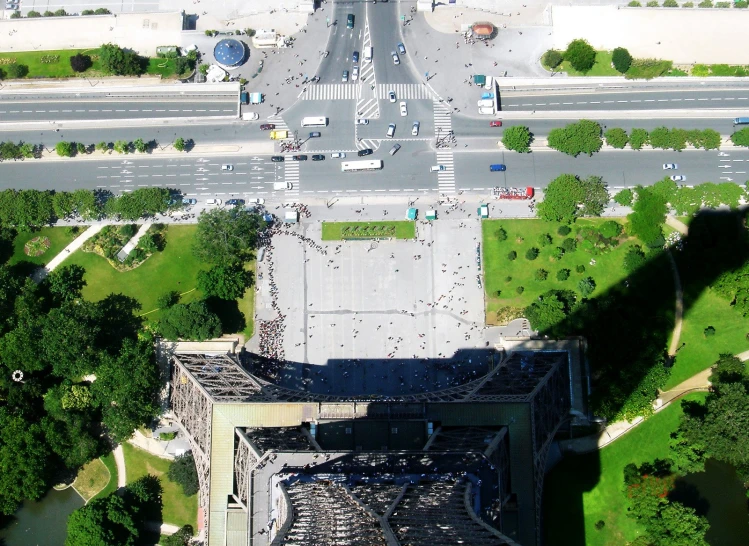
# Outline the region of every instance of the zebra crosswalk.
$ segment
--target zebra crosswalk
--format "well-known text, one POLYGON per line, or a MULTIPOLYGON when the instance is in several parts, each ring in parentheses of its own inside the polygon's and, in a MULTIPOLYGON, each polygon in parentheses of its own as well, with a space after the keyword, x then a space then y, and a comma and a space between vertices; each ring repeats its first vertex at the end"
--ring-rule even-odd
POLYGON ((377 94, 379 98, 387 100, 389 91, 394 91, 396 95, 397 100, 404 100, 433 99, 434 96, 429 88, 423 84, 377 84, 377 94))
POLYGON ((292 155, 285 156, 284 179, 286 182, 291 184, 291 189, 287 189, 285 192, 285 196, 297 196, 299 193, 299 162, 292 159, 292 155))
POLYGON ((361 95, 361 85, 354 83, 341 83, 339 84, 318 84, 312 85, 307 88, 307 92, 302 95, 302 100, 358 100, 361 95))
MULTIPOLYGON (((455 183, 454 158, 452 148, 438 149, 436 153, 438 165, 442 165, 447 169, 438 173, 438 186, 439 192, 444 194, 451 193, 455 193, 455 183)), ((451 113, 449 109, 444 103, 434 100, 433 103, 433 111, 435 131, 438 142, 441 137, 445 137, 452 132, 451 113)))

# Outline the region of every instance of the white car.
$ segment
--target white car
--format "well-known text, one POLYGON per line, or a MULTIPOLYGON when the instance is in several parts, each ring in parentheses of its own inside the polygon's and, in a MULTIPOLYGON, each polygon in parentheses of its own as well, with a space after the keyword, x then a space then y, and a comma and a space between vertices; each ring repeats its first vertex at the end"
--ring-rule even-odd
POLYGON ((412 136, 418 136, 420 127, 420 123, 421 122, 417 121, 413 123, 411 134, 412 132, 412 136))
POLYGON ((447 168, 443 165, 437 165, 435 166, 431 166, 430 168, 430 172, 436 172, 445 171, 446 169, 447 168))
POLYGON ((225 164, 221 166, 221 170, 224 171, 233 171, 234 169, 233 165, 227 164, 225 164))
POLYGON ((358 80, 359 76, 359 68, 358 66, 354 66, 352 71, 352 75, 351 76, 353 81, 354 81, 358 80))
POLYGON ((398 55, 395 51, 392 51, 391 54, 393 61, 394 65, 399 65, 400 63, 400 61, 398 55))
POLYGON ((678 165, 673 163, 665 163, 667 164, 663 164, 663 170, 674 170, 678 169, 678 165))
POLYGON ((673 181, 686 181, 686 176, 680 175, 673 175, 669 178, 673 181))
POLYGON ((389 91, 388 95, 389 101, 389 102, 394 103, 396 102, 396 95, 394 91, 389 91))
POLYGON ((369 120, 367 119, 359 118, 356 123, 358 124, 356 125, 367 125, 369 124, 369 120))
POLYGON ((407 106, 405 101, 401 101, 399 104, 400 110, 400 115, 403 117, 407 116, 407 106))
POLYGON ((257 120, 259 119, 259 114, 256 112, 246 112, 242 114, 242 119, 246 121, 257 120))
POLYGON ((342 74, 342 82, 348 82, 349 78, 349 72, 348 70, 344 70, 342 74))
POLYGON ((331 154, 331 158, 335 158, 342 159, 346 157, 346 154, 343 152, 336 152, 331 154))
POLYGON ((387 133, 387 137, 392 138, 393 138, 396 126, 396 125, 392 123, 388 125, 387 133))
POLYGON ((247 201, 250 204, 256 204, 261 205, 265 203, 265 199, 263 198, 252 198, 247 201))
POLYGON ((209 199, 206 201, 206 205, 211 206, 221 206, 224 202, 220 199, 215 198, 217 199, 209 199))

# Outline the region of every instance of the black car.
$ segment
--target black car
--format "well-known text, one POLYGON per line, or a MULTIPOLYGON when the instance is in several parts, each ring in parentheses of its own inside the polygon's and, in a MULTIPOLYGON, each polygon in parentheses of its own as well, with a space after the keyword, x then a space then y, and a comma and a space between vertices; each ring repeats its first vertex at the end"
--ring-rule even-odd
POLYGON ((354 63, 358 63, 359 61, 359 53, 358 51, 354 51, 352 57, 353 64, 354 63))
POLYGON ((275 129, 275 125, 273 124, 261 124, 260 126, 260 130, 271 130, 275 129))
POLYGON ((293 160, 298 161, 304 161, 308 160, 307 155, 294 155, 292 158, 293 160))
POLYGON ((285 159, 284 156, 272 156, 271 159, 272 162, 284 162, 285 159))
POLYGON ((321 154, 314 154, 316 155, 312 155, 312 161, 323 161, 325 160, 325 156, 321 154))
POLYGON ((244 206, 245 202, 245 200, 241 199, 230 199, 225 202, 225 205, 236 206, 244 206))
POLYGON ((359 157, 366 156, 373 154, 373 150, 371 149, 363 149, 358 151, 358 155, 359 157))

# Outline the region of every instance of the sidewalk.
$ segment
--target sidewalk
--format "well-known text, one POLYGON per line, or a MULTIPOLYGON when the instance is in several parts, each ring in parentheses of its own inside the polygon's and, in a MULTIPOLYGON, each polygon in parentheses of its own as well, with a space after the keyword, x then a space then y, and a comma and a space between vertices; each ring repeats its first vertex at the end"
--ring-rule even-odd
POLYGON ((73 253, 79 249, 84 243, 98 233, 107 223, 101 223, 89 227, 79 236, 65 247, 62 251, 43 267, 38 269, 33 273, 32 278, 35 282, 39 283, 46 278, 48 274, 56 268, 73 253))

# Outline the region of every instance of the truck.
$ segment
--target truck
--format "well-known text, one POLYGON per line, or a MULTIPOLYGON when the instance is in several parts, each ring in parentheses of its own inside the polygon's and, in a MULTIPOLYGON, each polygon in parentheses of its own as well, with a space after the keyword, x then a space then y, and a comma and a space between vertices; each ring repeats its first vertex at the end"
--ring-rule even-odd
POLYGON ((259 104, 263 102, 263 96, 261 93, 257 92, 252 92, 254 93, 250 93, 250 95, 249 99, 250 104, 259 104))
POLYGON ((493 107, 495 102, 491 99, 482 99, 478 101, 477 102, 478 107, 493 107))
POLYGON ((240 103, 244 105, 245 105, 249 104, 249 93, 246 91, 242 91, 240 94, 240 103))
POLYGON ((286 130, 272 130, 270 133, 270 139, 275 140, 280 140, 288 138, 288 131, 286 130))
POLYGON ((495 115, 496 111, 493 107, 479 107, 478 112, 479 114, 484 115, 495 115))
POLYGON ((749 117, 738 117, 733 120, 733 124, 736 125, 749 124, 749 117))

